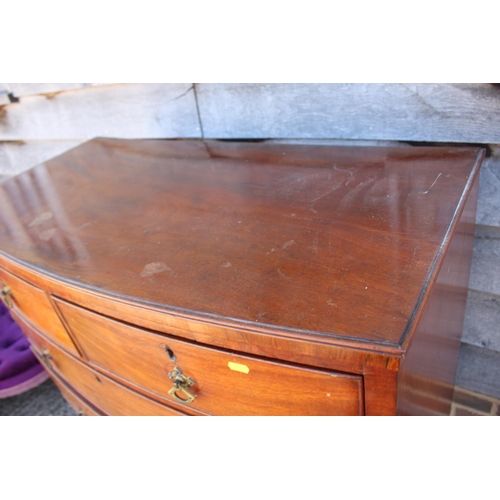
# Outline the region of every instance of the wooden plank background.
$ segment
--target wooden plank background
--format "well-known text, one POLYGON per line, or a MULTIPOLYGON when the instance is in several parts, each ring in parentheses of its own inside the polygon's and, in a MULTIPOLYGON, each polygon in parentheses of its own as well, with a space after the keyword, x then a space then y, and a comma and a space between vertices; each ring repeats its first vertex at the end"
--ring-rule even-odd
POLYGON ((0 83, 0 106, 2 106, 10 103, 8 96, 9 91, 8 84, 2 83, 0 83))
POLYGON ((29 95, 44 94, 50 94, 57 93, 62 91, 80 89, 93 86, 110 85, 114 84, 96 83, 7 83, 6 85, 11 93, 17 97, 29 95))
POLYGON ((55 94, 25 96, 20 98, 19 102, 4 106, 0 115, 0 140, 84 140, 99 136, 130 138, 158 138, 201 137, 201 133, 192 84, 181 83, 179 84, 128 84, 108 86, 87 87, 78 91, 68 91, 55 94))
POLYGON ((496 84, 198 84, 186 83, 168 84, 0 83, 0 177, 13 175, 55 156, 95 136, 130 138, 185 138, 262 139, 323 144, 353 144, 361 146, 375 144, 405 145, 419 143, 468 143, 486 145, 489 154, 481 169, 474 256, 458 378, 464 387, 489 393, 492 380, 500 378, 500 343, 499 339, 500 293, 500 86, 496 84), (468 370, 469 366, 479 366, 487 375, 483 384, 479 370, 468 370), (17 102, 10 102, 9 92, 17 102))
POLYGON ((196 88, 205 138, 332 138, 443 142, 500 143, 500 87, 493 84, 254 84, 197 84, 196 88))

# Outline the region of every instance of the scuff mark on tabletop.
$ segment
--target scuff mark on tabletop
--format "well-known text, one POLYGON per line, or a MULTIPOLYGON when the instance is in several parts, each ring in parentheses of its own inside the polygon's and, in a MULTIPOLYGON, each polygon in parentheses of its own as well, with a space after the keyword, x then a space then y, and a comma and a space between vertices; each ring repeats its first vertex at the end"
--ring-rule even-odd
POLYGON ((288 241, 283 244, 282 248, 285 249, 289 247, 295 243, 293 239, 288 241))
POLYGON ((316 231, 313 241, 312 245, 312 249, 314 253, 318 254, 318 248, 319 238, 318 231, 316 231))
POLYGON ((167 271, 172 272, 172 269, 164 263, 162 262, 153 262, 144 266, 143 270, 140 274, 141 277, 146 278, 144 277, 149 277, 155 274, 167 271))
POLYGON ((52 212, 44 212, 33 219, 33 221, 27 226, 29 227, 33 227, 53 218, 53 216, 52 212))
POLYGON ((47 241, 51 239, 53 237, 57 230, 56 228, 52 228, 41 232, 40 235, 39 234, 41 240, 47 241))
POLYGON ((290 280, 293 279, 289 276, 288 276, 284 273, 278 268, 277 267, 277 271, 280 276, 286 279, 290 280))

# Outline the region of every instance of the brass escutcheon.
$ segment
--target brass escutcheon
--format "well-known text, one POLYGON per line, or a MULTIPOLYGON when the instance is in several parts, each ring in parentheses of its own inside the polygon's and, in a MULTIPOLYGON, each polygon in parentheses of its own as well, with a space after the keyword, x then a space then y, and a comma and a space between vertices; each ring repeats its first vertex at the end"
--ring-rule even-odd
POLYGON ((10 309, 14 308, 13 307, 12 297, 12 293, 9 287, 3 283, 2 284, 2 288, 0 293, 3 300, 6 306, 10 309))
POLYGON ((197 383, 192 379, 184 375, 180 369, 176 367, 173 371, 168 374, 169 378, 173 381, 173 386, 168 392, 173 398, 182 403, 187 404, 192 403, 196 397, 196 395, 192 393, 187 389, 197 383), (185 398, 179 396, 178 394, 179 392, 183 394, 185 398))

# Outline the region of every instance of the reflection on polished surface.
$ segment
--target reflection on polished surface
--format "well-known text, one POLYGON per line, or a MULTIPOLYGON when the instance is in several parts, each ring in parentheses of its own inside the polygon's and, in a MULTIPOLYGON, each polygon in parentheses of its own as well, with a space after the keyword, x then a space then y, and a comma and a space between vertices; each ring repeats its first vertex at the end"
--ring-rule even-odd
POLYGON ((0 219, 0 227, 2 238, 9 238, 20 248, 29 248, 36 251, 43 258, 56 259, 60 262, 75 264, 89 259, 89 255, 75 233, 70 221, 60 200, 59 194, 55 188, 44 164, 22 175, 14 178, 0 186, 1 191, 0 202, 1 206, 0 219), (25 223, 28 219, 32 219, 30 223, 25 223))
POLYGON ((398 343, 416 305, 470 175, 478 150, 471 148, 361 148, 240 143, 209 141, 160 141, 95 139, 0 185, 0 252, 63 279, 108 292, 164 306, 256 324, 274 325, 384 343, 398 343))

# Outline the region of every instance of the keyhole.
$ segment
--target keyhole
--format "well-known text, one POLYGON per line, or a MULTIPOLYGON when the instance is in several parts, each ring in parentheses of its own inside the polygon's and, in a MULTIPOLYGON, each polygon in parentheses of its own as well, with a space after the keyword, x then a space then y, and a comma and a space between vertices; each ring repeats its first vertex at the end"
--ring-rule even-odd
POLYGON ((165 346, 165 351, 167 355, 172 361, 176 361, 176 357, 171 349, 167 346, 165 346))

